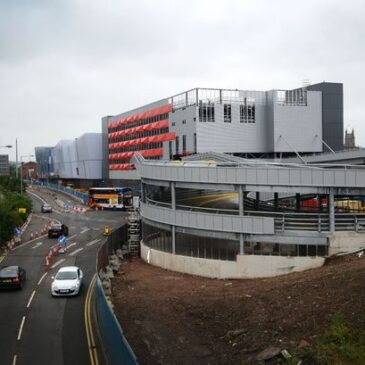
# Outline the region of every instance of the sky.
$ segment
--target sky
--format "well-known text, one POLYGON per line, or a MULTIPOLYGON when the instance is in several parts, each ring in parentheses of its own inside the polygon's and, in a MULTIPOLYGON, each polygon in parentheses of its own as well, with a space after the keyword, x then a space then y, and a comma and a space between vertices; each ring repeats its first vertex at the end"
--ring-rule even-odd
POLYGON ((15 141, 18 140, 18 158, 28 162, 36 146, 53 146, 63 139, 75 139, 85 133, 101 132, 101 117, 108 115, 114 115, 163 98, 197 87, 255 90, 290 89, 302 86, 305 80, 313 84, 324 81, 344 83, 344 129, 355 130, 356 145, 365 146, 365 104, 363 98, 365 54, 365 3, 361 0, 309 0, 302 2, 287 0, 219 0, 149 0, 0 0, 0 146, 13 145, 12 149, 0 148, 0 154, 9 153, 10 160, 15 161, 15 141))

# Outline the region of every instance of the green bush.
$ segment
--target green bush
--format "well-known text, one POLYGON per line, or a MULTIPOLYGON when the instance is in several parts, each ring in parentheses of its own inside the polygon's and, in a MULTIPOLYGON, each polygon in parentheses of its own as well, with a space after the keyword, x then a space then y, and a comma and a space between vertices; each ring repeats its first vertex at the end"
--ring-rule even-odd
POLYGON ((32 208, 32 202, 28 197, 19 195, 19 194, 11 192, 0 186, 0 246, 5 245, 7 241, 13 237, 15 228, 21 226, 25 221, 32 208), (19 213, 18 208, 25 208, 27 213, 19 213))

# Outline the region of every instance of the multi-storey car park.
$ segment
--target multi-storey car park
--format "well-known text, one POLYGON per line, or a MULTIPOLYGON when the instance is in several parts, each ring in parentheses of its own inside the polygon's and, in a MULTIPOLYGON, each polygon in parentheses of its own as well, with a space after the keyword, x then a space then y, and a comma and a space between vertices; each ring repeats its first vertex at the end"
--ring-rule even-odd
POLYGON ((147 262, 168 269, 210 277, 229 278, 261 277, 278 275, 320 266, 324 263, 325 257, 342 252, 354 251, 365 247, 364 229, 365 225, 364 203, 361 198, 365 193, 365 169, 360 166, 342 165, 312 165, 286 164, 244 159, 215 153, 208 153, 177 161, 150 161, 137 154, 134 160, 142 180, 141 214, 143 223, 143 239, 141 245, 141 256, 147 262))
POLYGON ((198 153, 211 152, 218 152, 248 157, 277 157, 322 152, 328 150, 341 150, 343 146, 343 97, 342 84, 324 82, 292 90, 249 91, 234 89, 210 89, 196 88, 117 115, 104 117, 102 121, 103 155, 103 180, 110 179, 117 183, 125 179, 138 180, 138 174, 131 160, 137 151, 146 159, 163 160, 171 160, 198 153))

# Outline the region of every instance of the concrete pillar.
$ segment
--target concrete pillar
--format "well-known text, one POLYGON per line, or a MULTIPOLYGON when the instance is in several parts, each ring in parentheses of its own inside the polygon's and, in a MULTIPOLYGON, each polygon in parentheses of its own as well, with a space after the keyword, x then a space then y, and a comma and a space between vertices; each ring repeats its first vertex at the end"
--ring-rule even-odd
POLYGON ((176 233, 175 226, 172 226, 171 235, 172 233, 172 254, 175 254, 176 250, 176 233))
POLYGON ((256 198, 254 204, 255 209, 258 209, 259 207, 260 196, 260 192, 256 192, 256 198))
POLYGON ((245 235, 242 233, 240 233, 240 255, 243 255, 244 253, 244 241, 245 235))
POLYGON ((276 191, 274 194, 274 207, 276 211, 278 208, 279 203, 278 194, 276 191))
POLYGON ((176 197, 175 186, 175 182, 171 182, 170 184, 171 194, 171 206, 172 210, 176 210, 176 197))
POLYGON ((241 185, 239 185, 239 215, 242 216, 244 215, 244 197, 243 186, 241 185))
POLYGON ((331 187, 330 192, 328 198, 329 219, 330 231, 330 233, 334 233, 335 231, 335 216, 334 197, 334 192, 332 188, 331 187))
POLYGON ((296 210, 298 210, 299 212, 300 208, 300 194, 298 193, 296 193, 296 210))

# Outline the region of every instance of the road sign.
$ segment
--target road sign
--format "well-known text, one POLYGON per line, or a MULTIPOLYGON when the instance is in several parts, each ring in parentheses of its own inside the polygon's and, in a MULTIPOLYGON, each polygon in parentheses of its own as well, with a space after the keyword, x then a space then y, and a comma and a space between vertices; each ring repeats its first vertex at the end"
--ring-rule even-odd
POLYGON ((18 208, 18 212, 21 213, 26 213, 26 208, 18 208))
POLYGON ((67 240, 66 236, 62 235, 58 238, 58 241, 60 245, 65 246, 67 244, 67 240))
POLYGON ((15 230, 15 234, 18 235, 21 233, 21 229, 18 227, 17 227, 13 230, 15 230))

